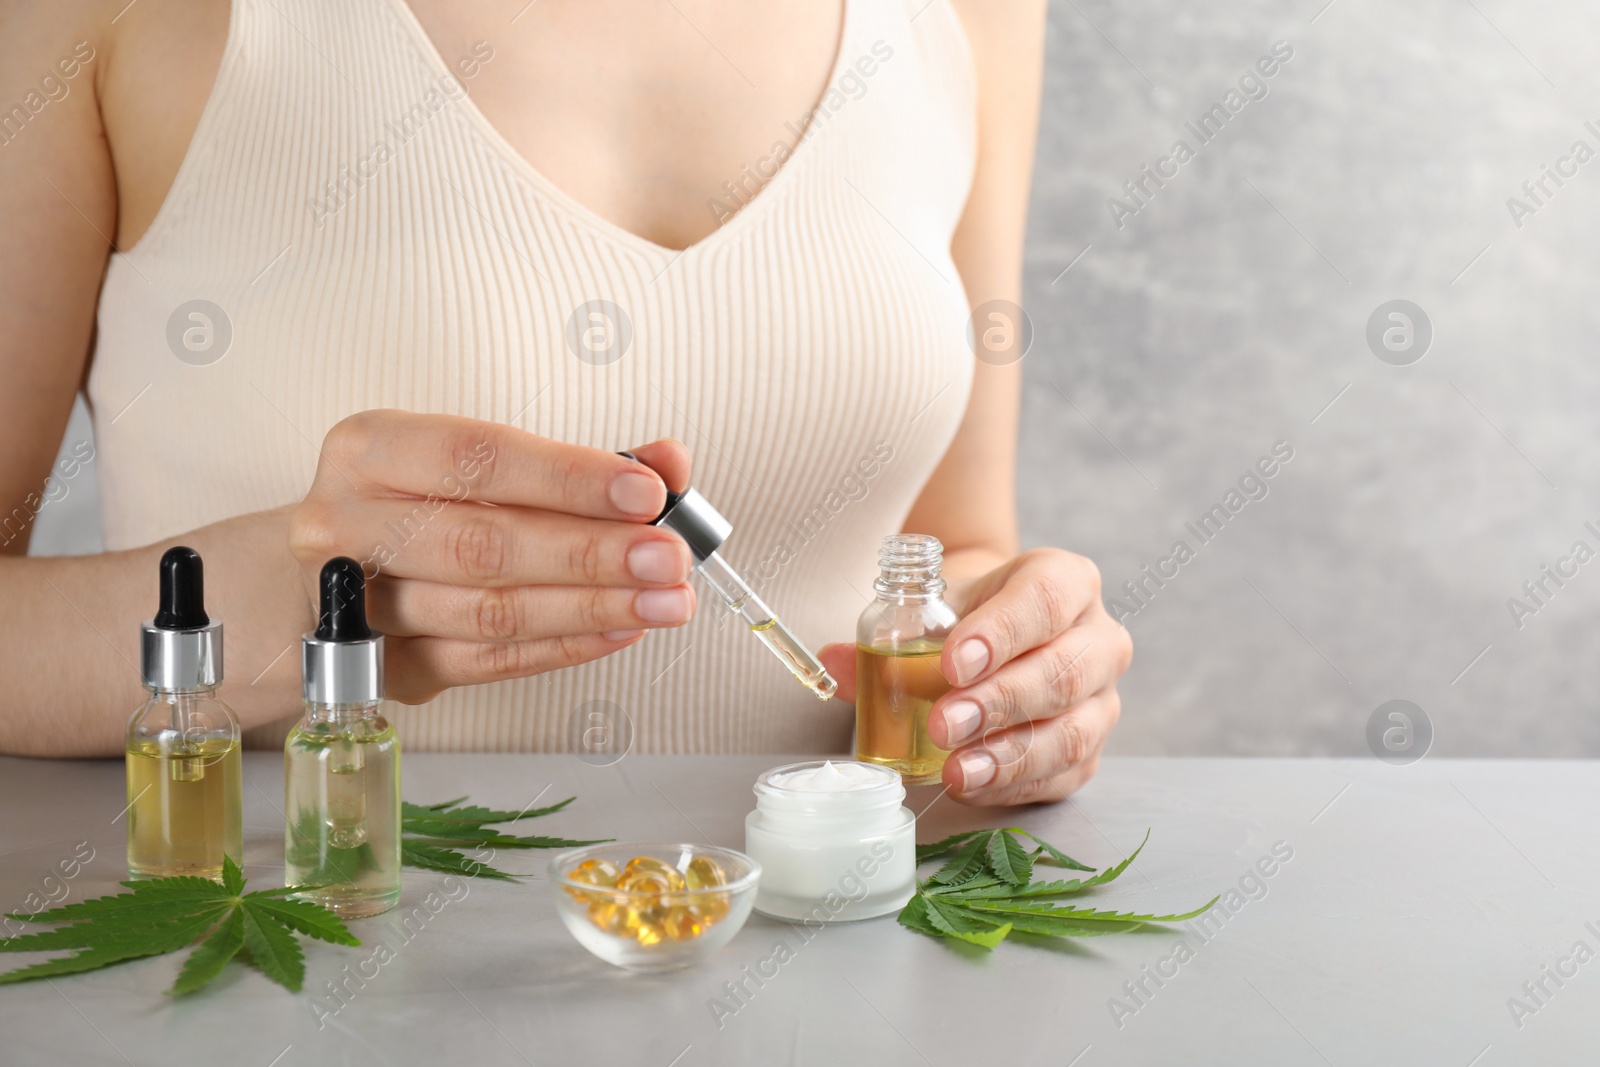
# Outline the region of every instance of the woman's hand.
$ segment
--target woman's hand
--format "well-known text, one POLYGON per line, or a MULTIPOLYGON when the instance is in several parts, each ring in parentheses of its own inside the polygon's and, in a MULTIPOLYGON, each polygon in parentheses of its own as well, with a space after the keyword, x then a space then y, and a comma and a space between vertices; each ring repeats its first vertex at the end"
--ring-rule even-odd
POLYGON ((665 506, 667 488, 687 485, 690 458, 682 444, 665 440, 632 449, 640 463, 603 450, 560 443, 509 426, 451 416, 374 409, 349 417, 328 431, 312 488, 290 518, 290 544, 313 596, 321 566, 340 554, 361 561, 369 582, 369 613, 373 626, 387 635, 386 670, 389 696, 407 703, 423 702, 448 688, 531 675, 596 659, 637 641, 648 628, 682 626, 695 612, 690 550, 679 536, 648 524, 665 506))
MULTIPOLYGON (((1115 684, 1131 662, 1132 644, 1128 631, 1108 615, 1101 601, 1099 569, 1087 558, 1057 549, 1039 549, 1025 553, 950 593, 948 599, 963 617, 945 643, 940 669, 955 688, 934 703, 928 718, 931 740, 952 751, 942 777, 952 797, 972 805, 998 805, 1060 800, 1085 784, 1096 772, 1101 749, 1121 710, 1115 684)), ((849 646, 830 646, 824 658, 842 670, 841 697, 853 699, 854 659, 849 646)))

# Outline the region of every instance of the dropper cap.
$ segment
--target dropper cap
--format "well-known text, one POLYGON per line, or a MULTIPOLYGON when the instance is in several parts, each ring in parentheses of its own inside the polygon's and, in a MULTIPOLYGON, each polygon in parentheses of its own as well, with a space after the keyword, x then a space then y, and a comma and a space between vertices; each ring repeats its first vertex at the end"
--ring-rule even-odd
MULTIPOLYGON (((673 530, 687 542, 697 562, 702 562, 715 553, 732 531, 732 524, 703 496, 690 486, 680 493, 668 490, 665 508, 651 524, 673 530)), ((617 453, 637 462, 637 457, 629 452, 617 453)))
POLYGON ((144 686, 164 690, 207 688, 219 685, 223 677, 222 623, 210 618, 204 609, 203 564, 200 555, 191 548, 180 546, 165 551, 159 564, 159 610, 154 618, 141 626, 141 673, 144 686))
POLYGON ((668 491, 666 507, 653 524, 673 530, 687 542, 697 561, 702 562, 713 555, 732 531, 732 524, 714 508, 707 499, 691 487, 687 487, 681 494, 668 491))
POLYGON ((325 564, 320 575, 320 609, 317 629, 302 636, 303 699, 310 704, 368 704, 382 700, 384 693, 383 635, 371 629, 366 619, 365 580, 360 563, 348 557, 336 557, 325 564))

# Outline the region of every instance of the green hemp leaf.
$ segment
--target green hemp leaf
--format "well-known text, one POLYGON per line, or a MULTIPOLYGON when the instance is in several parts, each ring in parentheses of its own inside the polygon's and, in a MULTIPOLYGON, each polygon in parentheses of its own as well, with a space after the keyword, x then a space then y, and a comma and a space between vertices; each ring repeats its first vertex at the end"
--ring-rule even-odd
POLYGON ((72 953, 0 974, 0 984, 85 972, 119 962, 170 953, 200 942, 185 962, 169 994, 191 994, 219 975, 229 960, 242 954, 268 977, 296 993, 302 988, 305 970, 303 954, 295 933, 351 947, 361 944, 332 911, 311 902, 286 897, 295 890, 285 887, 242 893, 246 882, 237 864, 225 856, 222 883, 191 875, 122 882, 130 891, 104 896, 33 914, 11 914, 7 918, 27 923, 54 924, 54 929, 0 940, 0 952, 38 952, 73 949, 72 953))
POLYGON ((1177 922, 1199 915, 1216 903, 1216 898, 1189 913, 1162 915, 1100 910, 1059 901, 1113 881, 1127 869, 1148 841, 1149 832, 1137 850, 1116 865, 1085 879, 1033 881, 1035 865, 1046 864, 1087 872, 1095 871, 1021 828, 968 831, 916 849, 918 863, 949 857, 935 873, 918 883, 917 892, 899 914, 898 921, 909 928, 934 937, 949 938, 992 949, 1014 932, 1047 937, 1094 936, 1135 930, 1149 923, 1177 922), (1024 838, 1036 846, 1030 850, 1023 842, 1024 838))
POLYGON ((407 865, 447 873, 514 881, 524 875, 507 873, 463 853, 462 849, 494 852, 500 849, 542 849, 578 847, 602 842, 537 836, 513 836, 486 827, 545 815, 564 809, 575 797, 543 808, 519 811, 497 810, 465 804, 466 797, 430 806, 402 803, 402 862, 407 865))

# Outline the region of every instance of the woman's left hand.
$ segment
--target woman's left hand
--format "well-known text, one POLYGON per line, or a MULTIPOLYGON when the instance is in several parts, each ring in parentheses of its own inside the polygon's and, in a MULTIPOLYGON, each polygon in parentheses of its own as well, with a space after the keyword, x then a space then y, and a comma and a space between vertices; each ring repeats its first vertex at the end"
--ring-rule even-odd
MULTIPOLYGON (((952 590, 948 599, 963 617, 945 642, 940 669, 954 687, 929 710, 929 734, 936 744, 952 750, 942 777, 952 797, 971 805, 1000 805, 1060 800, 1085 784, 1096 772, 1102 747, 1121 711, 1115 684, 1132 660, 1132 641, 1126 629, 1108 615, 1101 600, 1100 574, 1091 560, 1056 548, 1027 551, 983 576, 952 590)), ((845 667, 845 646, 833 646, 824 654, 830 666, 845 667)), ((844 674, 854 683, 853 655, 844 674)), ((853 697, 841 677, 841 697, 853 697)))

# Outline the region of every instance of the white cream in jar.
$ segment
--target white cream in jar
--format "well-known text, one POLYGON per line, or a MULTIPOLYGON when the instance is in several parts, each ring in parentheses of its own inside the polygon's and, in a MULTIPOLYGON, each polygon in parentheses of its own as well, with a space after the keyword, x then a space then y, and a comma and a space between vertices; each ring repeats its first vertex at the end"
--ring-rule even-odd
POLYGON ((902 803, 906 793, 899 774, 888 768, 855 761, 818 761, 777 767, 762 774, 755 783, 756 809, 747 816, 745 850, 763 869, 754 908, 767 916, 790 920, 828 922, 868 918, 898 911, 911 898, 915 887, 915 817, 902 803))

